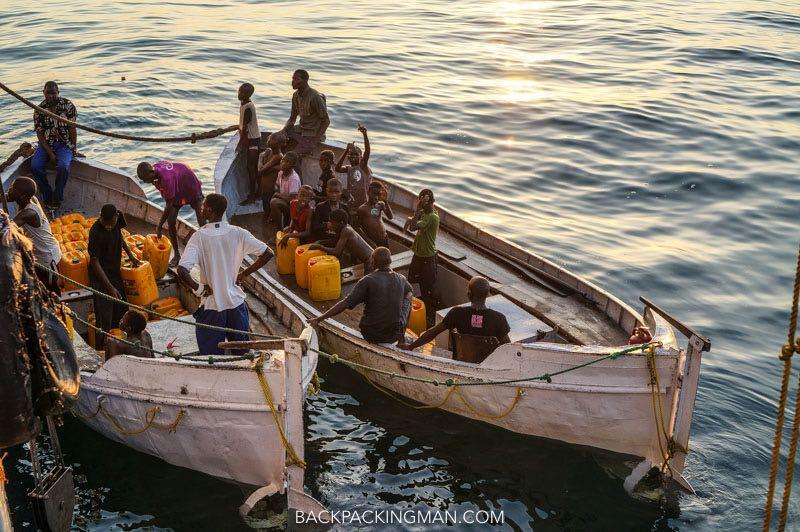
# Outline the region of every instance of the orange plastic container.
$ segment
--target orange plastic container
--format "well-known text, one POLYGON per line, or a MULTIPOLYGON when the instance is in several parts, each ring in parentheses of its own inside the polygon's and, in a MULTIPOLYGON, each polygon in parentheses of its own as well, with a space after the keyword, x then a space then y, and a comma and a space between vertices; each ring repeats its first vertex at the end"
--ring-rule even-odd
POLYGON ((96 217, 91 217, 93 218, 86 218, 82 224, 87 230, 90 229, 97 219, 96 217))
POLYGON ((412 300, 412 304, 408 324, 408 329, 412 330, 415 334, 419 336, 427 329, 425 302, 415 297, 412 300))
POLYGON ((297 284, 302 288, 308 288, 308 261, 312 258, 325 255, 327 254, 323 251, 319 250, 309 250, 310 244, 305 244, 297 247, 295 251, 295 276, 297 284))
POLYGON ((122 266, 120 271, 126 295, 129 302, 140 306, 144 306, 148 305, 157 299, 159 295, 157 286, 153 274, 151 264, 147 261, 141 261, 138 267, 134 267, 130 264, 122 266))
POLYGON ((62 233, 64 241, 73 241, 86 240, 88 235, 85 231, 85 229, 82 225, 78 224, 70 224, 68 225, 62 225, 62 233))
POLYGON ((62 230, 62 226, 59 220, 57 219, 50 222, 49 223, 52 235, 61 234, 62 230))
POLYGON ((295 273, 295 252, 299 244, 299 239, 295 238, 288 239, 285 248, 278 245, 284 235, 283 231, 278 231, 276 235, 276 247, 277 253, 276 264, 278 273, 284 275, 295 273))
POLYGON ((172 248, 170 240, 165 235, 158 239, 155 234, 150 234, 145 237, 144 248, 142 258, 150 262, 153 269, 154 276, 156 280, 162 279, 168 269, 172 248))
MULTIPOLYGON (((88 267, 89 261, 88 256, 85 252, 79 251, 68 251, 63 254, 58 266, 59 273, 75 281, 87 285, 89 284, 89 278, 88 267)), ((80 288, 77 285, 71 282, 65 281, 63 287, 65 291, 76 290, 80 288)))
POLYGON ((53 233, 53 235, 55 239, 59 244, 63 244, 64 240, 64 238, 62 234, 60 233, 53 233))
POLYGON ((338 258, 328 255, 311 258, 308 262, 308 274, 309 294, 312 300, 317 301, 326 301, 339 299, 341 292, 341 270, 338 258))
MULTIPOLYGON (((149 307, 155 312, 166 315, 172 315, 169 313, 184 310, 180 299, 176 297, 168 297, 166 298, 162 298, 155 301, 149 307)), ((156 320, 160 319, 159 317, 151 314, 149 319, 156 320)))
POLYGON ((59 219, 62 225, 66 225, 75 224, 81 225, 85 222, 85 218, 82 214, 78 213, 72 213, 63 216, 59 219))
POLYGON ((67 242, 63 246, 65 251, 77 251, 81 252, 88 253, 88 246, 86 242, 82 240, 77 241, 67 242))

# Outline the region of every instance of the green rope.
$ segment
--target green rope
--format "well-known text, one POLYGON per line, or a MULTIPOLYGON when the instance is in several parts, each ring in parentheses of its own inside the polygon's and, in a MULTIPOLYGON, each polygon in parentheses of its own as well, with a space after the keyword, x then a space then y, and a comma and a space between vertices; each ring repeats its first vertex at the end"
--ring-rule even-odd
MULTIPOLYGON (((42 270, 55 275, 58 277, 94 294, 119 304, 121 304, 140 311, 157 316, 162 319, 169 320, 191 326, 193 326, 221 332, 242 334, 243 331, 229 328, 216 326, 207 324, 187 321, 177 318, 161 314, 145 307, 137 305, 121 299, 116 298, 103 292, 76 281, 52 269, 37 263, 36 267, 42 270)), ((283 337, 252 332, 247 333, 258 338, 271 339, 280 339, 283 337)))
POLYGON ((477 386, 511 384, 535 381, 543 381, 551 384, 553 377, 574 371, 609 359, 613 360, 623 355, 638 351, 642 351, 651 347, 661 345, 660 342, 649 342, 649 343, 633 346, 617 351, 596 359, 552 373, 547 373, 535 376, 503 380, 486 380, 477 382, 471 381, 456 381, 452 379, 441 381, 410 376, 375 368, 344 359, 335 354, 330 354, 319 350, 309 349, 326 358, 333 363, 341 362, 351 367, 370 371, 393 378, 434 385, 434 386, 445 385, 449 387, 456 386, 477 386))

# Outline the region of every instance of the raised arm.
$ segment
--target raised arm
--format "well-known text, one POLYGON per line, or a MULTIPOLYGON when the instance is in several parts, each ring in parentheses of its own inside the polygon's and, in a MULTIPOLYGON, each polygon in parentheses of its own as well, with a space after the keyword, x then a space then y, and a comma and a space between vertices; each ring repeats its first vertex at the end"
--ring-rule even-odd
POLYGON ((362 133, 363 137, 364 145, 364 151, 362 157, 363 164, 367 164, 370 156, 371 151, 370 144, 366 127, 360 124, 358 126, 358 130, 362 133))
POLYGON ((343 164, 349 152, 353 145, 353 143, 348 143, 346 147, 335 166, 335 172, 339 173, 343 173, 347 171, 345 166, 343 164))

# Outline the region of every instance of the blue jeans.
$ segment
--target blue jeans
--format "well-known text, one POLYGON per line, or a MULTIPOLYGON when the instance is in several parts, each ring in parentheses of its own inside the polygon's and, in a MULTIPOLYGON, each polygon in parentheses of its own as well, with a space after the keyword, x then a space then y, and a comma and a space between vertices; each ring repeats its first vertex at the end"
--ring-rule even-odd
MULTIPOLYGON (((221 311, 208 310, 201 306, 194 314, 196 322, 216 326, 240 330, 243 333, 231 333, 221 332, 200 327, 195 327, 196 337, 199 350, 202 355, 225 355, 224 350, 219 348, 218 344, 223 341, 249 341, 249 312, 246 303, 242 303, 238 307, 221 311)), ((230 350, 231 355, 243 355, 247 350, 230 350)))
POLYGON ((46 150, 40 144, 37 148, 31 160, 31 168, 44 202, 49 203, 52 201, 63 202, 64 189, 68 179, 70 166, 73 159, 73 151, 64 142, 58 141, 52 144, 52 148, 56 155, 56 171, 55 192, 51 187, 47 179, 46 171, 49 158, 46 150))

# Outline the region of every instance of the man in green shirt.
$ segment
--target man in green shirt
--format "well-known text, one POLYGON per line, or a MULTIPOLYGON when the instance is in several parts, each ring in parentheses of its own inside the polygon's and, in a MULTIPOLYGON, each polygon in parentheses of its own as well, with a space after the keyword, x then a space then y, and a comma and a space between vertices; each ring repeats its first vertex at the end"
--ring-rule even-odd
POLYGON ((429 328, 434 324, 436 310, 438 306, 437 271, 437 256, 436 241, 439 225, 439 216, 434 207, 435 198, 431 189, 424 189, 419 193, 417 208, 415 214, 408 218, 404 229, 417 232, 412 246, 413 256, 408 275, 409 283, 419 283, 421 298, 425 304, 427 324, 429 328))

